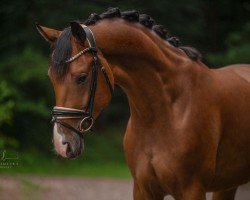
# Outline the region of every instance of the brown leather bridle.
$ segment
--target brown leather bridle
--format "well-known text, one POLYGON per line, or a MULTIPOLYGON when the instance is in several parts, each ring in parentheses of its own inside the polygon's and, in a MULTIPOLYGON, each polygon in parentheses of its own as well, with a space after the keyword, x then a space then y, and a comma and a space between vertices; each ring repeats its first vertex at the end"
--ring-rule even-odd
POLYGON ((110 92, 113 97, 113 86, 112 86, 105 69, 101 64, 98 57, 97 52, 96 44, 94 36, 92 32, 87 26, 83 25, 82 25, 84 32, 85 30, 87 40, 89 45, 89 47, 81 51, 66 61, 68 63, 69 63, 80 57, 82 55, 87 52, 91 52, 93 59, 92 76, 90 86, 90 93, 88 103, 86 109, 81 110, 72 108, 63 107, 59 107, 55 106, 52 111, 52 122, 53 124, 57 123, 67 128, 76 133, 81 137, 83 136, 83 133, 91 129, 94 123, 93 112, 94 106, 94 102, 97 84, 98 70, 99 65, 101 68, 102 74, 103 74, 110 91, 110 92), (79 124, 77 129, 69 124, 63 121, 66 119, 82 119, 79 124), (86 128, 85 126, 87 122, 88 126, 86 128))

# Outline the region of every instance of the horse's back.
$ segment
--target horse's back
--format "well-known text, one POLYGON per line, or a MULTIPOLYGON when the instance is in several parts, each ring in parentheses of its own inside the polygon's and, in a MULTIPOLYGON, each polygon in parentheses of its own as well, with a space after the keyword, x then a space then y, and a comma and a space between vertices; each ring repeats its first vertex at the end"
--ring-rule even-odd
POLYGON ((225 67, 218 69, 224 71, 229 71, 233 72, 238 75, 245 80, 250 83, 250 64, 234 64, 236 65, 232 65, 226 66, 225 67))

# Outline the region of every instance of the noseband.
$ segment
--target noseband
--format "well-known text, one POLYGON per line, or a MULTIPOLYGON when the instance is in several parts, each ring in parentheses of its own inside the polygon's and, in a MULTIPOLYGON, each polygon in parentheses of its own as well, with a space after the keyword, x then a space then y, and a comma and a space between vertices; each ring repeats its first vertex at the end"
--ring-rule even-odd
POLYGON ((107 74, 105 69, 103 65, 102 67, 97 54, 97 50, 94 36, 92 32, 87 26, 83 25, 82 26, 86 34, 87 42, 88 40, 89 47, 81 51, 67 60, 66 63, 70 63, 78 58, 82 55, 87 52, 91 53, 93 58, 92 75, 90 86, 90 94, 88 102, 86 109, 81 110, 72 108, 60 107, 55 106, 52 111, 52 121, 53 123, 57 123, 72 131, 76 132, 81 138, 83 134, 83 133, 91 129, 94 123, 93 113, 95 96, 97 84, 98 72, 98 67, 100 66, 105 79, 111 94, 112 96, 113 94, 113 88, 107 74), (69 124, 63 121, 66 119, 81 119, 77 129, 75 128, 69 124), (86 122, 88 126, 85 128, 84 126, 86 122))

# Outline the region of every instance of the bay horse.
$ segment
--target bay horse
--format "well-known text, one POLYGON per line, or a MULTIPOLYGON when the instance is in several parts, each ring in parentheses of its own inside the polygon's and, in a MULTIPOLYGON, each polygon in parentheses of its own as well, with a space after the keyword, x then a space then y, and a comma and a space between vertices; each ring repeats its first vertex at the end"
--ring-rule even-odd
POLYGON ((171 195, 177 200, 205 200, 205 192, 213 192, 213 200, 233 200, 238 186, 250 181, 250 65, 244 64, 233 65, 217 69, 210 69, 201 61, 199 53, 193 48, 180 46, 179 40, 174 37, 168 37, 163 26, 157 25, 150 16, 133 11, 122 12, 117 8, 111 8, 101 14, 93 14, 83 23, 75 21, 70 23, 70 27, 61 31, 37 25, 38 32, 52 45, 51 64, 48 73, 54 88, 56 102, 56 106, 53 110, 54 124, 54 146, 59 155, 68 158, 73 158, 81 154, 83 149, 82 134, 91 127, 98 115, 108 104, 111 98, 114 85, 119 85, 127 95, 131 114, 128 123, 123 143, 126 161, 133 177, 134 183, 133 195, 135 200, 162 200, 165 195, 171 195))

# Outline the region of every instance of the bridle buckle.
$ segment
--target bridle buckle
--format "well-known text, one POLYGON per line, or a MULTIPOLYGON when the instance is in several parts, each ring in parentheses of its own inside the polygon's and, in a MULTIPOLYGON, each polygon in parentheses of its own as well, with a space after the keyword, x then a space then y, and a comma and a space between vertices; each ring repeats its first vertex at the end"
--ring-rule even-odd
POLYGON ((89 116, 85 117, 81 120, 81 121, 79 125, 79 129, 81 132, 85 132, 89 131, 92 127, 94 123, 94 121, 93 117, 89 116), (84 123, 89 123, 90 122, 89 126, 86 128, 84 128, 84 123))

